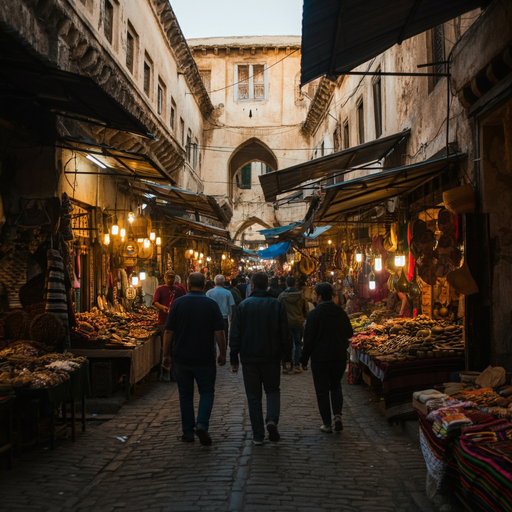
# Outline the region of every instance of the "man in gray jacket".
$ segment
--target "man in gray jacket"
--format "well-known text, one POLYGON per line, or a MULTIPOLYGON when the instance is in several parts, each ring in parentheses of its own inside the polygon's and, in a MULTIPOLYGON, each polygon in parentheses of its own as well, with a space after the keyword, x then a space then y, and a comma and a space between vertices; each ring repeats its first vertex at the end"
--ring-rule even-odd
MULTIPOLYGON (((293 342, 294 348, 294 373, 301 373, 300 359, 302 350, 301 339, 302 341, 302 329, 306 318, 309 312, 309 307, 308 302, 301 290, 295 288, 296 280, 291 276, 286 279, 287 289, 279 295, 278 299, 285 307, 287 314, 288 324, 293 342)), ((282 373, 287 373, 284 368, 282 373)))
POLYGON ((242 362, 243 376, 253 434, 253 444, 262 446, 265 435, 265 423, 270 441, 275 442, 279 441, 280 435, 277 427, 280 413, 280 361, 286 361, 286 367, 290 370, 291 346, 286 311, 280 302, 268 293, 268 277, 265 273, 259 272, 253 275, 251 281, 251 295, 238 306, 231 328, 230 337, 230 355, 232 371, 236 373, 239 367, 239 354, 242 362), (266 418, 264 423, 262 407, 262 386, 265 390, 267 406, 266 418))

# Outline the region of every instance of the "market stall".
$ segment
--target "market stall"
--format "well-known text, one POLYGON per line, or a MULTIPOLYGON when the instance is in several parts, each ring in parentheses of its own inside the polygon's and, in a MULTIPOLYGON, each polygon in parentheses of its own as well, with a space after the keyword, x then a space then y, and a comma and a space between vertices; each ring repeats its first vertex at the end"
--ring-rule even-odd
POLYGON ((482 373, 474 372, 466 381, 467 371, 461 374, 462 380, 470 383, 446 384, 438 390, 424 390, 413 394, 413 402, 418 414, 420 430, 420 443, 428 471, 427 492, 431 497, 435 495, 448 496, 454 493, 470 510, 499 511, 512 511, 512 407, 510 377, 503 368, 489 368, 482 373))

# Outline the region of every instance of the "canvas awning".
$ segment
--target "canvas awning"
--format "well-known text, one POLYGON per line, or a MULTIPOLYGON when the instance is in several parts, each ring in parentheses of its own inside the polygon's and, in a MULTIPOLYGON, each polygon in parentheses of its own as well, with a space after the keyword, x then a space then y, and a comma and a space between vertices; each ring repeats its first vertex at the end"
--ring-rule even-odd
POLYGON ((166 207, 161 207, 161 211, 165 213, 167 218, 171 221, 177 224, 185 226, 196 231, 218 236, 229 239, 229 232, 225 229, 214 226, 182 217, 176 216, 166 211, 166 207))
POLYGON ((25 99, 60 115, 105 126, 114 129, 133 133, 154 139, 145 125, 100 87, 92 78, 61 70, 53 66, 31 51, 25 41, 4 23, 0 23, 0 90, 3 97, 15 102, 25 99))
POLYGON ((145 182, 135 182, 131 183, 130 189, 136 192, 168 202, 170 206, 177 206, 189 211, 196 212, 202 215, 219 221, 226 224, 230 221, 214 197, 203 194, 200 194, 170 186, 145 182))
POLYGON ((110 146, 96 143, 86 139, 79 139, 68 137, 62 137, 59 141, 58 146, 62 148, 78 152, 84 155, 90 155, 107 167, 104 171, 107 175, 130 178, 164 181, 175 184, 174 180, 167 176, 163 169, 156 164, 151 158, 142 153, 120 150, 110 146))
POLYGON ((303 9, 301 58, 301 86, 317 78, 325 75, 330 78, 342 75, 382 53, 392 46, 454 18, 489 3, 485 0, 304 0, 303 9))
POLYGON ((276 258, 281 255, 286 253, 289 249, 291 245, 291 242, 283 242, 285 243, 276 244, 264 249, 257 252, 258 256, 262 259, 272 259, 276 258))
POLYGON ((410 129, 399 133, 381 138, 319 158, 277 171, 258 176, 267 202, 274 202, 279 194, 285 193, 295 189, 306 181, 328 177, 333 174, 340 173, 349 169, 380 160, 384 158, 402 139, 410 135, 410 129))
POLYGON ((340 215, 358 210, 360 208, 377 203, 391 197, 407 193, 427 182, 436 176, 446 171, 450 164, 456 163, 460 159, 465 158, 465 154, 461 153, 440 157, 414 164, 362 177, 325 188, 326 194, 316 216, 316 221, 329 222, 336 220, 340 215))
POLYGON ((320 226, 316 228, 315 229, 313 233, 309 235, 304 235, 304 238, 307 239, 311 240, 315 239, 322 234, 329 230, 332 226, 330 225, 326 225, 324 226, 320 226))

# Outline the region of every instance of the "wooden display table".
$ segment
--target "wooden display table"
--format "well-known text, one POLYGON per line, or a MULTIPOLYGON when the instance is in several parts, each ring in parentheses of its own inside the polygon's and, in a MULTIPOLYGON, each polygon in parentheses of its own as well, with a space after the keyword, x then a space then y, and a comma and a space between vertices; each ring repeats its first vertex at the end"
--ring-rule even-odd
MULTIPOLYGON (((112 364, 116 362, 120 363, 120 372, 125 373, 125 391, 127 401, 130 397, 130 393, 133 386, 149 374, 150 370, 161 362, 161 340, 158 335, 152 337, 143 344, 131 349, 72 349, 73 354, 86 357, 91 361, 93 395, 97 390, 97 381, 100 377, 96 374, 103 368, 105 372, 111 372, 104 377, 103 388, 108 392, 108 387, 112 385, 112 372, 111 368, 112 364), (96 363, 108 363, 110 367, 106 366, 95 368, 96 363)), ((106 396, 112 395, 112 388, 109 391, 106 396)))

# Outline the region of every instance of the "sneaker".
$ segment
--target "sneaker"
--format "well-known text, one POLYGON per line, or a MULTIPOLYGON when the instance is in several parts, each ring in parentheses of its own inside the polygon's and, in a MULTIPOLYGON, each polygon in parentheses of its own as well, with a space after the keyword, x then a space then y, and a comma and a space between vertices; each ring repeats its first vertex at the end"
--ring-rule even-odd
POLYGON ((320 428, 321 431, 325 433, 331 433, 333 432, 332 427, 331 425, 322 425, 320 428))
POLYGON ((206 446, 210 446, 212 444, 212 440, 207 430, 201 427, 197 427, 195 431, 196 436, 199 438, 201 444, 206 446))
POLYGON ((192 437, 190 436, 183 435, 178 438, 183 442, 190 443, 195 442, 195 440, 193 436, 192 437))
POLYGON ((280 436, 276 423, 272 421, 271 421, 267 423, 266 427, 268 432, 270 442, 277 442, 280 440, 280 436))
POLYGON ((252 444, 256 446, 260 446, 263 445, 263 441, 261 440, 254 440, 253 438, 252 443, 252 444))
POLYGON ((337 415, 335 416, 334 417, 334 430, 337 432, 339 432, 343 430, 343 426, 342 419, 341 415, 337 415))
POLYGON ((300 365, 298 365, 294 367, 293 373, 296 374, 302 373, 302 369, 300 365))

